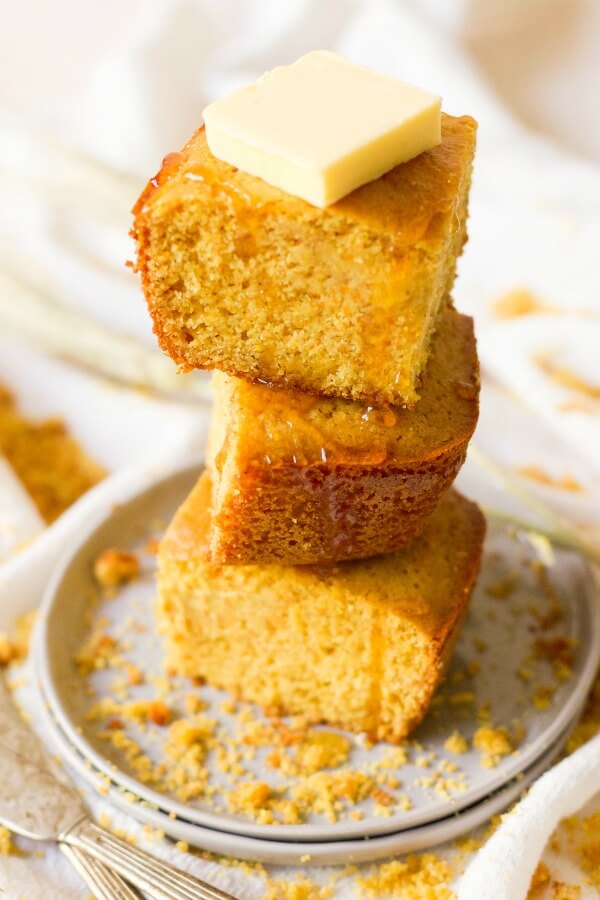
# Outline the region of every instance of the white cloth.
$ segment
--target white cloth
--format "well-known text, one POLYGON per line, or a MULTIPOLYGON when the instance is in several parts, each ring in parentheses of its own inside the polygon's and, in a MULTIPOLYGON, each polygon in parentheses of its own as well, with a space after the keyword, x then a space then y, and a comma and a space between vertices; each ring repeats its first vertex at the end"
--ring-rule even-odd
MULTIPOLYGON (((598 361, 600 300, 600 167, 524 130, 497 98, 479 69, 476 36, 508 46, 522 37, 520 17, 537 16, 536 33, 543 36, 546 16, 555 28, 558 12, 577 20, 577 29, 563 29, 564 44, 571 48, 588 5, 539 0, 517 5, 500 0, 437 4, 431 0, 337 0, 326 5, 313 0, 261 0, 248 5, 239 0, 136 0, 104 2, 90 23, 85 6, 64 0, 60 11, 45 19, 41 3, 11 6, 15 37, 8 42, 4 28, 0 43, 10 63, 13 113, 1 112, 5 139, 0 144, 0 184, 8 190, 0 209, 1 266, 118 329, 154 342, 137 283, 121 264, 132 253, 127 238, 130 208, 145 179, 157 168, 163 155, 181 145, 198 123, 203 105, 218 95, 315 47, 334 49, 358 61, 442 93, 448 112, 473 114, 480 122, 478 154, 471 200, 470 240, 460 267, 455 296, 458 307, 476 316, 485 383, 476 444, 509 471, 535 466, 558 478, 570 473, 584 489, 576 494, 527 480, 528 489, 593 540, 598 537, 600 492, 598 404, 545 374, 533 357, 549 352, 591 384, 600 384, 598 361), (491 308, 495 298, 522 286, 559 311, 500 321, 491 308), (50 129, 76 149, 70 156, 40 140, 31 121, 50 129), (35 30, 29 20, 39 13, 35 30)), ((0 570, 0 628, 35 601, 52 565, 68 540, 132 471, 141 480, 161 462, 202 446, 207 420, 206 410, 144 399, 21 348, 0 347, 0 381, 14 388, 28 411, 63 415, 90 452, 116 474, 77 504, 33 546, 0 570)), ((462 881, 461 898, 523 898, 530 874, 555 821, 550 810, 562 814, 599 786, 586 774, 597 750, 591 743, 541 779, 515 814, 508 817, 462 881)), ((82 898, 86 893, 61 856, 50 849, 43 858, 0 858, 0 884, 9 898, 82 898)), ((149 847, 245 898, 264 896, 262 880, 176 852, 163 843, 149 847)), ((460 477, 461 487, 497 506, 514 511, 516 503, 469 462, 460 477)), ((139 828, 121 814, 111 813, 114 823, 142 836, 139 828)), ((352 887, 341 881, 334 896, 353 897, 352 887)), ((97 798, 87 797, 96 815, 104 806, 97 798)))

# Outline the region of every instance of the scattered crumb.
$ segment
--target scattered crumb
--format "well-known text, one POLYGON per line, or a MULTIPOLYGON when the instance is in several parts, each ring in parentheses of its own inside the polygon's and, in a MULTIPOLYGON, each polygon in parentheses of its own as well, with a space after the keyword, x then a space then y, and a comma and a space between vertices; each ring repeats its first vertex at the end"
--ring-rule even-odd
POLYGON ((481 764, 486 768, 493 768, 498 765, 501 759, 513 751, 513 744, 506 728, 505 727, 495 728, 488 726, 482 726, 475 733, 473 740, 473 746, 482 752, 481 764))
POLYGON ((575 851, 581 865, 590 881, 596 888, 600 888, 600 811, 586 817, 576 816, 564 820, 564 827, 567 833, 570 845, 575 851))
POLYGON ((228 798, 230 809, 235 812, 255 812, 264 809, 271 798, 272 793, 271 788, 267 783, 259 781, 243 782, 239 784, 229 793, 228 798))
POLYGON ((4 856, 17 854, 17 849, 14 843, 12 834, 9 829, 3 826, 0 826, 0 855, 4 856))
POLYGON ((553 900, 578 900, 581 896, 581 887, 576 885, 569 885, 561 882, 553 881, 552 884, 552 896, 553 900))
POLYGON ((0 668, 4 668, 20 662, 26 658, 28 653, 31 634, 35 622, 36 612, 32 611, 17 618, 14 629, 14 634, 10 636, 4 632, 0 632, 0 668))
POLYGON ((34 422, 22 416, 16 407, 12 394, 0 385, 0 454, 4 455, 31 497, 46 523, 51 523, 79 498, 84 493, 105 477, 105 471, 85 453, 77 441, 70 436, 64 422, 56 418, 40 422, 34 422))
POLYGON ((115 548, 108 548, 99 554, 94 563, 93 570, 96 581, 103 587, 110 587, 131 582, 139 576, 140 566, 137 556, 133 553, 115 548))
POLYGON ((455 895, 448 885, 453 877, 453 872, 448 862, 430 853, 419 855, 411 855, 402 860, 393 860, 372 868, 367 876, 357 878, 356 882, 359 889, 359 897, 372 897, 379 898, 392 897, 404 900, 453 900, 455 895))
POLYGON ((468 743, 464 737, 459 732, 455 731, 444 741, 444 748, 449 752, 456 754, 465 754, 468 750, 468 743))
POLYGON ((540 861, 535 870, 530 883, 527 896, 527 900, 531 900, 538 892, 549 884, 550 880, 550 873, 548 867, 544 862, 540 861))
POLYGON ((108 632, 101 626, 98 630, 94 630, 75 657, 75 663, 80 675, 87 675, 94 671, 109 668, 116 668, 123 662, 119 643, 115 637, 108 632))
POLYGON ((157 536, 151 536, 146 542, 143 549, 146 554, 150 555, 157 555, 160 541, 157 536))
POLYGON ((267 890, 264 896, 264 900, 327 900, 333 896, 333 888, 320 886, 310 880, 304 875, 299 875, 295 880, 271 879, 267 881, 267 890))

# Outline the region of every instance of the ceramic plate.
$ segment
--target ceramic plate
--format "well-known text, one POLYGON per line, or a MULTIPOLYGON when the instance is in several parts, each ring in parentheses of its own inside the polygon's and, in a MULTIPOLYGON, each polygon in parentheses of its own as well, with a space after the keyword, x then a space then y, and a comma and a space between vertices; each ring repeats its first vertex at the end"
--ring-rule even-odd
MULTIPOLYGON (((62 733, 83 757, 118 786, 194 825, 255 838, 292 842, 350 840, 389 834, 439 821, 476 804, 536 764, 560 738, 588 692, 600 658, 600 623, 593 579, 585 561, 575 552, 556 547, 532 533, 516 532, 498 523, 490 522, 481 575, 449 674, 424 723, 407 743, 404 761, 389 744, 367 745, 359 736, 345 735, 353 748, 343 767, 360 773, 384 771, 397 782, 389 809, 382 810, 370 797, 352 808, 340 808, 337 822, 312 813, 302 824, 260 824, 228 808, 230 776, 219 768, 212 753, 207 760, 212 798, 184 802, 175 794, 157 790, 140 781, 123 753, 106 740, 106 729, 87 719, 91 703, 113 694, 116 672, 100 671, 83 678, 73 662, 89 634, 91 612, 103 621, 108 634, 127 635, 126 659, 148 674, 145 683, 130 689, 129 698, 148 699, 157 693, 151 679, 162 677, 162 650, 151 615, 156 590, 153 556, 143 553, 149 538, 158 536, 198 476, 197 468, 177 472, 127 500, 103 518, 69 551, 48 590, 37 636, 38 672, 46 699, 62 733), (109 545, 137 551, 143 563, 143 577, 108 599, 99 599, 92 578, 92 562, 109 545), (507 727, 514 751, 494 759, 471 740, 482 724, 507 727), (449 739, 455 732, 465 739, 468 750, 458 754, 449 739)), ((227 707, 225 693, 174 678, 166 700, 182 716, 182 697, 194 692, 202 699, 224 743, 240 726, 240 715, 262 718, 250 703, 227 707)), ((268 764, 268 748, 258 748, 253 760, 243 760, 243 778, 263 780, 285 795, 294 782, 268 764)), ((165 729, 148 727, 131 734, 154 764, 161 764, 165 729)))
POLYGON ((472 806, 434 823, 374 837, 310 842, 264 839, 208 828, 171 815, 168 806, 157 808, 143 801, 133 802, 130 795, 117 782, 107 782, 104 773, 93 768, 85 757, 81 755, 62 731, 46 704, 42 713, 45 729, 50 738, 51 748, 67 766, 93 788, 102 792, 113 805, 142 822, 162 831, 174 840, 184 841, 192 846, 218 854, 261 863, 287 865, 343 865, 379 860, 397 854, 418 852, 458 838, 482 824, 517 800, 526 788, 548 768, 558 755, 578 714, 559 738, 532 766, 506 785, 472 806))

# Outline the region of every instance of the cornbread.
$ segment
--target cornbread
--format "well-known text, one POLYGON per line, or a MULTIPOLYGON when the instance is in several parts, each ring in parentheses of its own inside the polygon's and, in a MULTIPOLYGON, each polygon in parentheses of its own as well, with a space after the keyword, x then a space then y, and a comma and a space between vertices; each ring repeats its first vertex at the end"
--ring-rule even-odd
POLYGON ((137 265, 160 346, 185 370, 215 368, 227 373, 306 392, 382 404, 414 404, 438 312, 454 280, 456 261, 466 239, 467 202, 476 129, 473 118, 442 115, 442 141, 438 146, 397 167, 325 209, 319 209, 213 157, 201 127, 181 152, 168 156, 135 205, 133 234, 137 243, 137 265))
POLYGON ((218 373, 214 376, 215 402, 207 460, 213 487, 209 545, 214 561, 229 563, 281 562, 299 564, 359 558, 385 553, 410 543, 425 524, 444 491, 448 489, 463 462, 478 416, 478 365, 471 319, 448 307, 440 316, 419 402, 412 410, 401 407, 374 409, 360 403, 281 391, 218 373))
POLYGON ((159 549, 159 597, 156 615, 167 646, 167 668, 175 674, 202 679, 273 711, 303 714, 308 722, 331 722, 353 731, 365 731, 373 738, 399 742, 421 721, 449 659, 479 566, 485 527, 479 508, 452 490, 445 496, 423 532, 409 548, 375 559, 317 566, 219 566, 207 561, 207 538, 210 515, 210 479, 206 474, 179 509, 159 549))

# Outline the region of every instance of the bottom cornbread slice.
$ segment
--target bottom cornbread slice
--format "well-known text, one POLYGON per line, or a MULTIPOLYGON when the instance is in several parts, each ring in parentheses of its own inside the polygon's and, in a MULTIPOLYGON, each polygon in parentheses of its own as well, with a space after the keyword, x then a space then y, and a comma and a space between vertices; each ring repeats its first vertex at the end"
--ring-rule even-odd
POLYGON ((480 563, 486 523, 477 506, 452 490, 444 497, 422 534, 411 546, 395 553, 365 560, 314 566, 253 565, 219 566, 208 560, 206 546, 209 521, 210 478, 204 474, 173 520, 160 546, 158 620, 167 645, 167 667, 172 673, 199 678, 278 714, 302 714, 309 722, 326 722, 388 741, 400 741, 421 721, 447 664, 463 618, 480 563))

